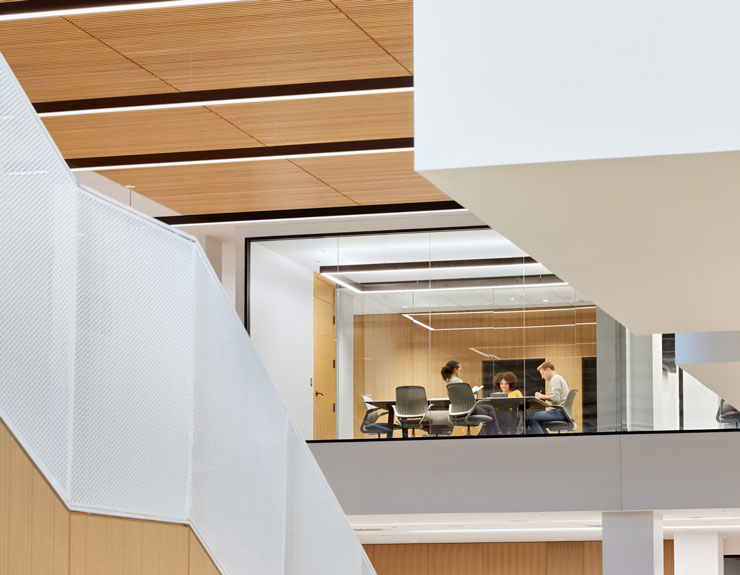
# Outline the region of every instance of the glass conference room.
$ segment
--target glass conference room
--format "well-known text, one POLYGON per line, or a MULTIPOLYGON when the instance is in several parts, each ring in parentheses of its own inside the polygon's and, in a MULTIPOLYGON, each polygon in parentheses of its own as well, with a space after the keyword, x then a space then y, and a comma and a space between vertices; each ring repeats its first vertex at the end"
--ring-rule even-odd
POLYGON ((248 241, 250 332, 272 378, 304 436, 317 440, 478 435, 483 428, 448 418, 450 398, 440 369, 450 360, 460 362, 460 378, 472 387, 478 400, 496 394, 485 402, 496 406, 510 425, 500 433, 526 434, 525 416, 546 408, 535 400, 500 401, 500 389, 493 384, 496 374, 506 372, 514 375, 514 386, 525 398, 549 391, 536 367, 547 360, 575 393, 568 406, 568 426, 558 426, 563 433, 735 428, 734 420, 718 418, 720 397, 675 366, 672 335, 633 335, 556 275, 491 229, 471 229, 248 241), (397 418, 398 387, 422 387, 430 413, 422 420, 397 418), (282 356, 288 344, 292 351, 289 358, 282 356))

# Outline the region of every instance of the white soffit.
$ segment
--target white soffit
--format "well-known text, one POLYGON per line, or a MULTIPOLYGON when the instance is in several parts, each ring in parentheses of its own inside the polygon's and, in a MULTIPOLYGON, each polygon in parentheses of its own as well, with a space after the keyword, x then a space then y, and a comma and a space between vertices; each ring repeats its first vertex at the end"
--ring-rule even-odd
POLYGON ((680 365, 681 368, 718 395, 734 406, 740 405, 740 387, 737 382, 740 371, 740 362, 723 362, 719 363, 708 363, 686 364, 680 365))
POLYGON ((723 152, 717 153, 675 155, 420 171, 436 186, 490 225, 636 334, 732 330, 740 330, 740 307, 735 305, 737 288, 740 283, 740 266, 735 264, 740 240, 740 152, 723 152))

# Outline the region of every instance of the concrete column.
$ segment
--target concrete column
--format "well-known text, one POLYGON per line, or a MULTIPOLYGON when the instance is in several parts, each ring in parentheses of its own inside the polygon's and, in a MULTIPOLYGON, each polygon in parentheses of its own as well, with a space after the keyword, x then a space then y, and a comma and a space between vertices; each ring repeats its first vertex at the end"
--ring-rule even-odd
POLYGON ((605 512, 602 517, 603 539, 603 575, 663 575, 663 551, 662 514, 655 512, 605 512))
POLYGON ((724 549, 722 535, 716 532, 679 532, 674 535, 674 575, 724 575, 724 549))

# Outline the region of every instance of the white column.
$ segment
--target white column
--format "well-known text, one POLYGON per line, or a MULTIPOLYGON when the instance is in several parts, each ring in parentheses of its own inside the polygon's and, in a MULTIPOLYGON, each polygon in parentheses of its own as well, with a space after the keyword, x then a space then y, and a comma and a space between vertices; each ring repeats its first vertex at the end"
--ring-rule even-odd
POLYGON ((648 512, 605 512, 602 517, 603 539, 603 575, 663 575, 663 549, 662 514, 649 510, 648 512))
POLYGON ((674 535, 674 551, 675 575, 724 575, 724 548, 721 534, 714 532, 707 533, 703 532, 679 532, 674 535))

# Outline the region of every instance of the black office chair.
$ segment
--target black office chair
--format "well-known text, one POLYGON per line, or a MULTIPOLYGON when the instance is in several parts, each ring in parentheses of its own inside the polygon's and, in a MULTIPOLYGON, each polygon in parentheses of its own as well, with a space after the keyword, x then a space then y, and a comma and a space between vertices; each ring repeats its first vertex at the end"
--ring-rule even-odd
POLYGON ((388 411, 383 410, 373 405, 371 396, 366 395, 361 395, 365 409, 365 413, 360 428, 361 433, 371 435, 377 435, 379 439, 382 434, 386 434, 390 438, 393 430, 399 427, 391 423, 392 424, 377 422, 380 417, 388 415, 388 411))
POLYGON ((716 416, 716 421, 720 423, 734 424, 737 429, 740 423, 740 412, 735 407, 728 403, 723 399, 721 399, 716 416))

